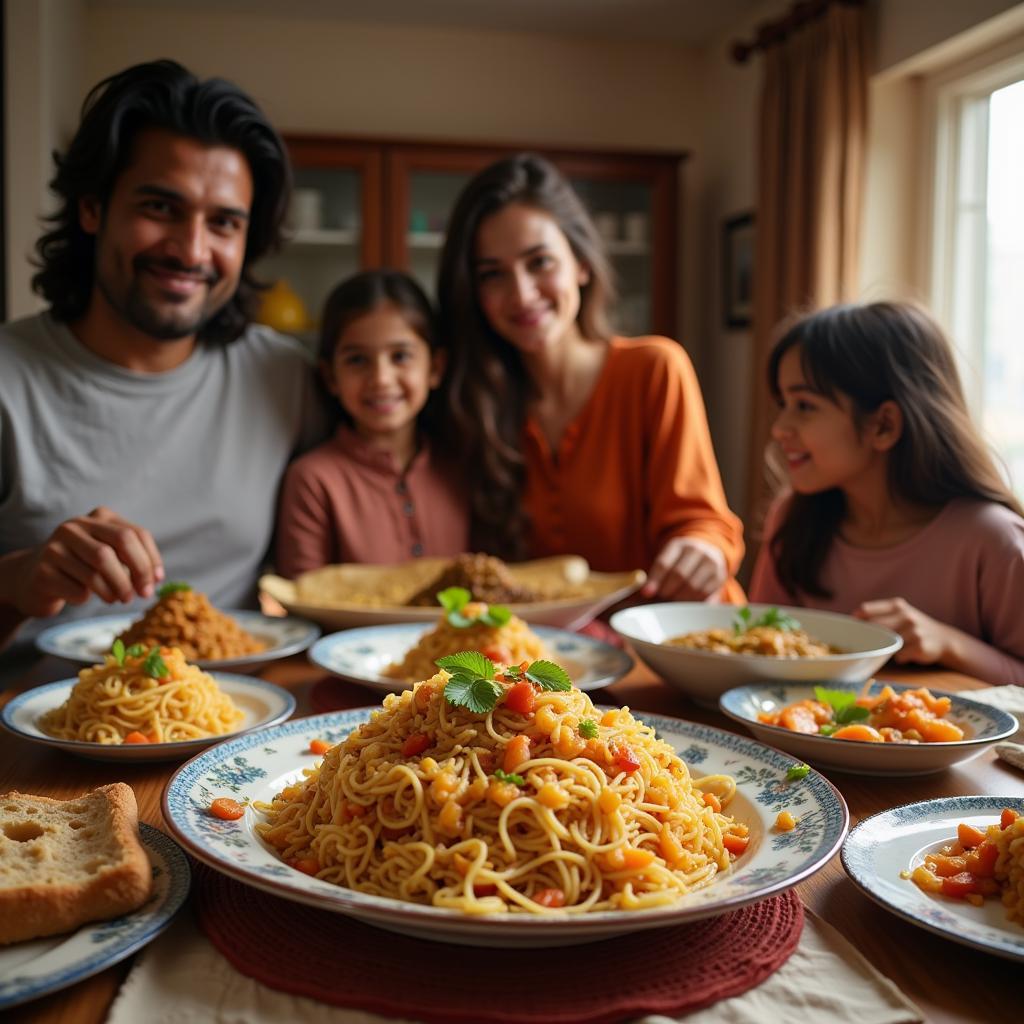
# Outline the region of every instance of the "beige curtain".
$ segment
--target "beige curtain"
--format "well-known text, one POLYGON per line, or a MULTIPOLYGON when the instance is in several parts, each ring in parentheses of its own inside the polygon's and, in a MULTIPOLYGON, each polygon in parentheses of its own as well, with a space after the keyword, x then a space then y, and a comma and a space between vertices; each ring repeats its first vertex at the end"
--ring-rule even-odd
POLYGON ((765 48, 760 115, 758 200, 757 204, 753 331, 755 349, 748 513, 755 544, 767 494, 764 458, 773 411, 765 377, 767 358, 778 322, 791 313, 851 299, 855 293, 864 178, 867 85, 865 13, 863 6, 839 2, 830 4, 820 16, 765 48))

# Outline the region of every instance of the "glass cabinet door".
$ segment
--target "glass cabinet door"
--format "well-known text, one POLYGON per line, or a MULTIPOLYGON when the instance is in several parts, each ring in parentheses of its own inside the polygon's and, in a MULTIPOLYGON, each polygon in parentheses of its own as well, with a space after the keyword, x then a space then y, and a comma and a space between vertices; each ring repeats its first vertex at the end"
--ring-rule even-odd
POLYGON ((410 173, 408 191, 408 213, 405 237, 407 268, 429 295, 436 298, 436 287, 440 256, 449 217, 459 194, 472 175, 467 172, 454 172, 415 170, 410 173))

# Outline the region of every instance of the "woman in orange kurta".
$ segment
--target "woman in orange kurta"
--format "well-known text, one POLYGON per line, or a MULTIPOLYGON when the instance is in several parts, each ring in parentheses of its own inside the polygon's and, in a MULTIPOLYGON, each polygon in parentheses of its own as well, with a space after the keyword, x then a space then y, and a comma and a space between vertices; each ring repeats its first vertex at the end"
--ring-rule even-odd
POLYGON ((438 291, 443 335, 450 346, 449 399, 458 431, 449 441, 471 479, 474 547, 512 559, 559 553, 581 554, 596 570, 648 569, 647 595, 684 600, 743 600, 733 577, 743 553, 740 522, 728 509, 714 457, 700 391, 690 362, 680 345, 663 338, 617 339, 607 328, 605 310, 611 294, 609 265, 589 216, 565 179, 544 159, 522 153, 485 169, 466 186, 453 212, 442 258, 438 291))

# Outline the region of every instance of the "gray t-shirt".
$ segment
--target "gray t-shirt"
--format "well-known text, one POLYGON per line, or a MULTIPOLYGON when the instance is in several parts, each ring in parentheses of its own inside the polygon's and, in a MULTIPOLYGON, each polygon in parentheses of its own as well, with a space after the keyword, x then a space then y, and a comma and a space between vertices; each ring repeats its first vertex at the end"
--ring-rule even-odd
MULTIPOLYGON (((271 539, 279 482, 289 458, 323 437, 325 421, 307 356, 299 343, 260 325, 250 326, 243 337, 228 345, 199 345, 183 364, 167 373, 147 374, 123 369, 95 355, 47 313, 0 326, 0 554, 41 544, 61 522, 102 505, 152 532, 163 558, 167 579, 187 581, 222 608, 252 605, 257 576, 271 539)), ((18 633, 19 642, 56 621, 142 607, 146 602, 110 606, 94 597, 82 606, 68 607, 57 618, 27 622, 18 633)))

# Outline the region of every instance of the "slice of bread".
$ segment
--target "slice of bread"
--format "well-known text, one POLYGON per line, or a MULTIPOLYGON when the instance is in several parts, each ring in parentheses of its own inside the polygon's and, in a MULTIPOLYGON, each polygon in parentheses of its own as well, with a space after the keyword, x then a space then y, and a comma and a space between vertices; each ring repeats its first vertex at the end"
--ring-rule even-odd
POLYGON ((0 945, 66 932, 86 922, 111 918, 138 908, 148 898, 152 885, 151 865, 138 836, 138 809, 132 787, 120 782, 107 785, 68 801, 12 792, 0 795, 0 945))

